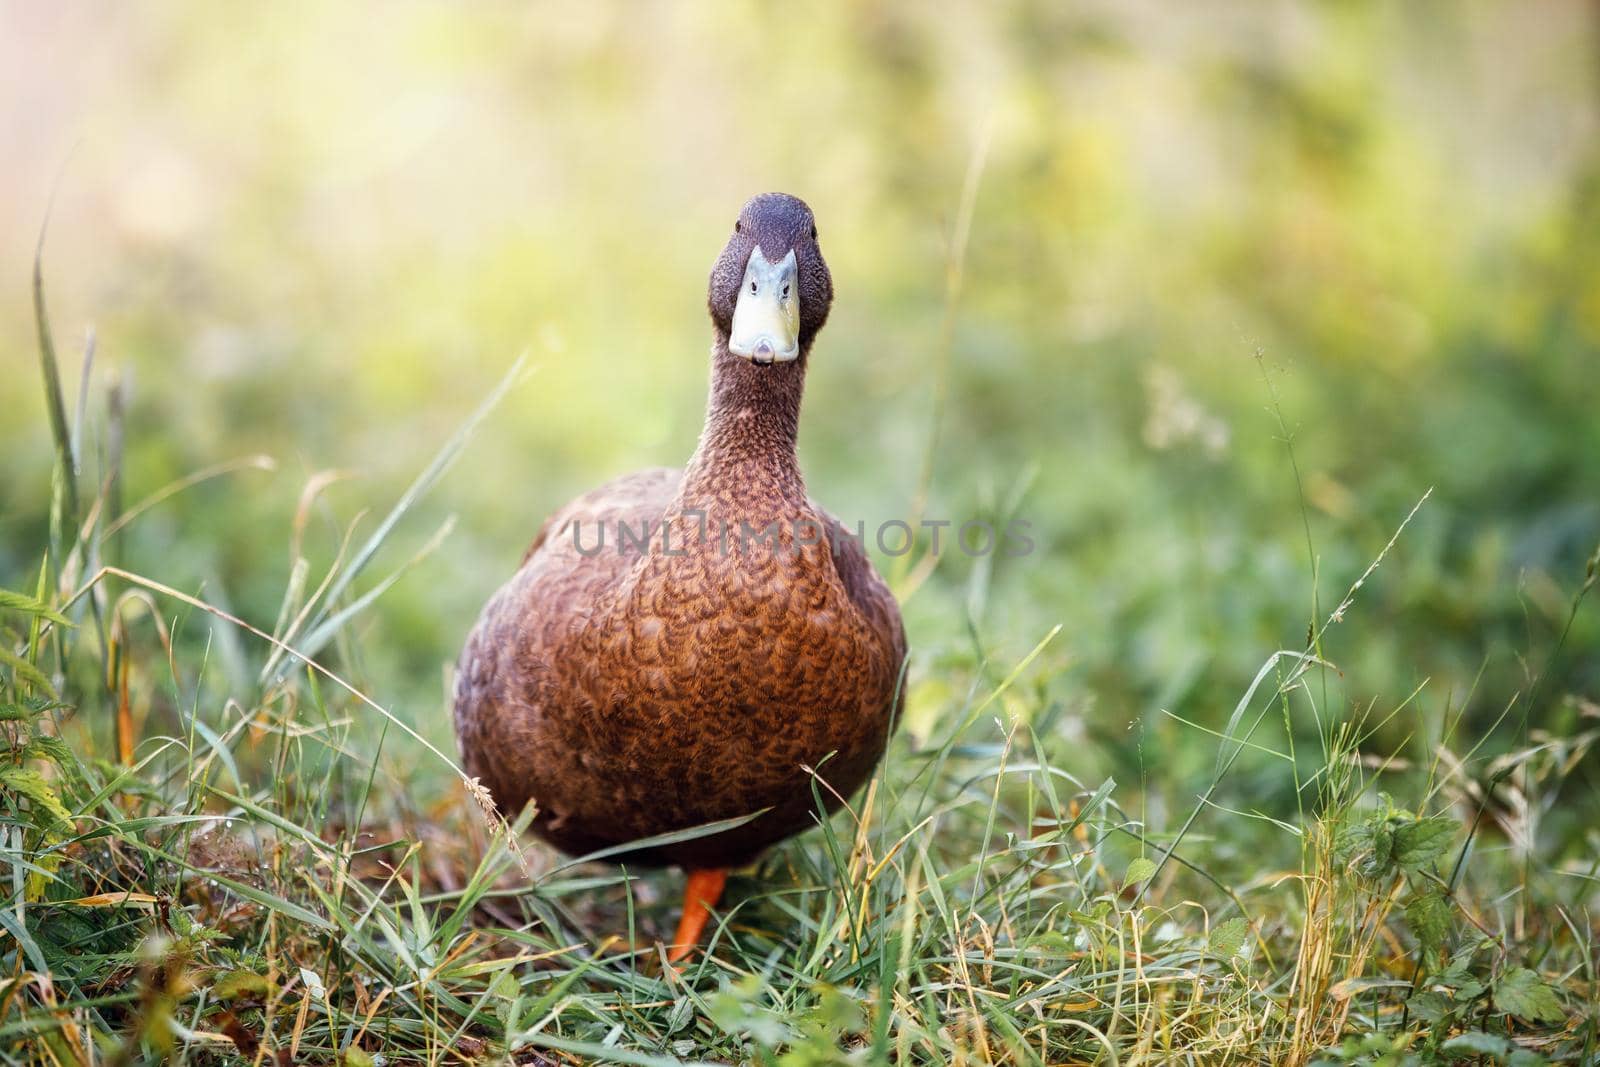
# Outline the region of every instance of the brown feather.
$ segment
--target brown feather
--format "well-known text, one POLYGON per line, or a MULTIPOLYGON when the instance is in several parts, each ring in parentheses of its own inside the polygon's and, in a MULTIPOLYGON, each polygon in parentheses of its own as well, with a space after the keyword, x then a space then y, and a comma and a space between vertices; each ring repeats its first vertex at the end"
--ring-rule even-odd
POLYGON ((815 821, 810 767, 829 784, 821 790, 830 810, 871 775, 897 719, 905 641, 897 604, 856 541, 807 497, 794 451, 808 350, 833 294, 807 209, 797 200, 752 200, 712 275, 710 304, 717 331, 706 427, 685 472, 653 469, 618 479, 574 500, 544 524, 515 576, 487 604, 461 655, 453 710, 463 759, 508 815, 536 801, 535 831, 565 851, 580 853, 767 809, 763 816, 731 831, 631 854, 629 860, 701 867, 738 865, 815 821), (758 367, 727 351, 728 262, 741 262, 756 238, 769 248, 786 239, 801 253, 803 325, 801 357, 792 363, 758 367), (617 543, 623 525, 652 532, 648 547, 617 543), (777 524, 770 540, 749 536, 777 524))

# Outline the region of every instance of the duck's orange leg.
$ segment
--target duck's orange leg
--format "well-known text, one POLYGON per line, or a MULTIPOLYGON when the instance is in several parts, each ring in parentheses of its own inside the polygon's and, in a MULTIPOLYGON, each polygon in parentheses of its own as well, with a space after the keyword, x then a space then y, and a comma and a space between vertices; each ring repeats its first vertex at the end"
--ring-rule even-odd
POLYGON ((689 956, 698 945, 712 909, 719 902, 726 883, 727 872, 725 868, 690 869, 687 877, 684 902, 680 920, 667 956, 669 963, 677 963, 689 956))

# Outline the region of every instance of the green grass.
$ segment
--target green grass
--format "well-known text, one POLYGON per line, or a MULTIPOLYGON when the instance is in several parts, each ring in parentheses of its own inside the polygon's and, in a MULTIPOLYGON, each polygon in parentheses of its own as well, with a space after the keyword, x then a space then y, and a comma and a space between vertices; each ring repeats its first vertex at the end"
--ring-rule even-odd
MULTIPOLYGON (((197 1060, 335 1062, 900 1063, 1306 1063, 1593 1062, 1600 1023, 1593 906, 1600 869, 1592 826, 1558 822, 1558 808, 1593 811, 1591 747, 1600 735, 1600 707, 1559 685, 1568 632, 1587 609, 1600 552, 1569 582, 1565 625, 1524 649, 1526 685, 1496 693, 1400 692, 1364 699, 1329 647, 1384 643, 1383 624, 1363 621, 1364 595, 1404 567, 1406 510, 1392 515, 1389 540, 1331 608, 1315 594, 1303 642, 1258 648, 1257 669, 1225 702, 1203 694, 1137 722, 1125 750, 1140 780, 1083 777, 1071 706, 1054 691, 1073 633, 1045 624, 1015 656, 991 653, 981 621, 987 598, 1017 594, 976 567, 955 593, 968 605, 963 637, 915 646, 909 720, 872 784, 832 821, 778 848, 732 884, 705 952, 680 974, 664 968, 660 939, 673 919, 680 877, 557 857, 485 813, 436 737, 444 692, 413 717, 372 695, 389 687, 369 670, 362 627, 408 564, 375 579, 369 572, 458 454, 505 386, 464 423, 380 520, 349 524, 325 564, 312 565, 305 518, 326 482, 313 478, 284 537, 292 563, 275 620, 241 621, 218 594, 119 566, 122 532, 162 506, 121 508, 117 457, 87 478, 35 275, 40 350, 56 452, 49 521, 26 584, 0 595, 0 777, 6 869, 0 1047, 15 1062, 125 1064, 173 1054, 197 1060), (1147 734, 1174 729, 1200 776, 1163 789, 1163 767, 1147 764, 1147 734), (1487 702, 1500 713, 1485 725, 1464 713, 1487 702)), ((1287 492, 1300 480, 1286 417, 1277 414, 1287 492)), ((894 576, 907 597, 928 576, 909 566, 894 576)), ((1324 557, 1304 518, 1308 573, 1324 557)), ((244 488, 224 488, 211 503, 227 509, 244 488)))

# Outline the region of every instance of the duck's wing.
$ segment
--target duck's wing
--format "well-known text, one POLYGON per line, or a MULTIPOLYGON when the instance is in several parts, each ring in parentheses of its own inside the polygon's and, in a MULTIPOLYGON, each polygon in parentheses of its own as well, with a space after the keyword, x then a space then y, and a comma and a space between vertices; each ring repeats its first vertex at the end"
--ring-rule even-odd
POLYGON ((810 506, 827 527, 834 566, 849 599, 864 617, 896 672, 900 670, 906 654, 906 642, 899 607, 892 593, 874 568, 864 549, 862 539, 814 501, 810 506))
POLYGON ((549 789, 580 757, 570 748, 557 748, 561 731, 547 728, 549 717, 574 716, 571 685, 555 677, 552 650, 559 634, 572 620, 588 614, 597 595, 635 560, 617 545, 618 531, 625 528, 647 538, 643 530, 656 529, 681 480, 678 471, 658 467, 621 477, 571 501, 544 522, 515 575, 487 602, 459 657, 453 704, 456 729, 466 771, 488 788, 502 812, 513 816, 538 787, 549 789))

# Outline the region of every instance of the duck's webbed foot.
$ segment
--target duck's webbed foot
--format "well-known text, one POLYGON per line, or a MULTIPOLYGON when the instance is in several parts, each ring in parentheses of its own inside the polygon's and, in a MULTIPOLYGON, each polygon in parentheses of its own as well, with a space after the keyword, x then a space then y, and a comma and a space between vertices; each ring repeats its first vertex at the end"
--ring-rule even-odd
POLYGON ((667 956, 668 963, 676 964, 689 956, 698 945, 710 915, 710 910, 720 901, 727 879, 727 868, 704 868, 690 870, 687 877, 683 907, 680 920, 667 956))

